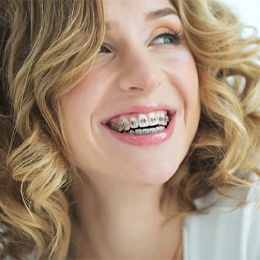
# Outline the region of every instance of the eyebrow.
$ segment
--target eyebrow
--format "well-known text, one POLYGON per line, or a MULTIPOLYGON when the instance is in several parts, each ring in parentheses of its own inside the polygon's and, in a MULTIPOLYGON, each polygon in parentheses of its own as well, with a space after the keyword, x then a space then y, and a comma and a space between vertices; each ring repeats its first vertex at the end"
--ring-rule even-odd
POLYGON ((166 16, 171 15, 175 15, 179 16, 178 15, 177 11, 171 8, 167 8, 169 7, 153 11, 145 14, 145 20, 152 20, 160 18, 166 16))
MULTIPOLYGON (((144 14, 145 20, 153 20, 157 19, 170 15, 174 15, 178 16, 178 12, 175 10, 171 8, 167 7, 168 8, 164 8, 149 12, 144 14)), ((110 30, 117 22, 112 21, 110 22, 106 22, 105 24, 106 30, 110 30)))

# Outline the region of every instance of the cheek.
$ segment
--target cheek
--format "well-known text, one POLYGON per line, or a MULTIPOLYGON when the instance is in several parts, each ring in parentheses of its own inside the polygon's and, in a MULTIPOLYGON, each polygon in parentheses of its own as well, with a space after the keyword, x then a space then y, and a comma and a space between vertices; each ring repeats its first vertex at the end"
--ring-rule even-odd
POLYGON ((184 104, 185 116, 185 122, 188 129, 192 135, 196 132, 200 116, 200 106, 199 87, 199 83, 197 69, 193 58, 191 54, 187 54, 184 60, 182 65, 183 67, 182 71, 178 72, 181 74, 179 91, 182 96, 184 104))
POLYGON ((95 112, 96 100, 96 95, 95 98, 90 98, 92 93, 95 94, 94 88, 87 88, 83 80, 81 83, 69 92, 64 95, 60 98, 63 133, 66 140, 74 157, 78 157, 78 151, 77 147, 81 146, 81 140, 88 132, 90 137, 92 130, 91 127, 91 116, 94 110, 95 112))
POLYGON ((103 94, 104 88, 104 82, 101 82, 100 77, 101 79, 103 78, 98 76, 93 73, 89 72, 88 73, 82 80, 69 94, 69 99, 73 102, 79 102, 77 103, 85 106, 83 107, 92 107, 95 105, 93 104, 98 104, 98 101, 101 97, 102 92, 103 94))
POLYGON ((170 80, 171 84, 178 93, 180 114, 183 122, 183 127, 179 134, 181 135, 185 135, 185 146, 187 150, 197 130, 198 125, 200 116, 200 107, 199 86, 198 75, 196 65, 192 55, 189 51, 184 51, 179 53, 173 57, 169 57, 167 60, 168 67, 167 68, 167 75, 170 80), (171 66, 168 65, 171 64, 171 66))
POLYGON ((199 89, 198 74, 195 62, 191 53, 188 49, 183 49, 183 50, 174 55, 167 57, 164 62, 164 68, 172 85, 176 88, 179 94, 183 100, 186 106, 190 107, 199 107, 199 89))
POLYGON ((196 107, 199 103, 199 87, 198 74, 196 66, 193 58, 190 53, 188 56, 184 65, 183 76, 183 81, 184 81, 183 85, 185 86, 183 89, 184 96, 185 96, 188 102, 195 105, 196 107))
POLYGON ((105 84, 99 79, 101 78, 92 73, 88 73, 76 87, 69 92, 62 96, 60 100, 62 107, 62 113, 65 120, 66 125, 74 125, 74 129, 79 126, 84 126, 84 128, 88 127, 89 128, 94 114, 100 104, 102 104, 102 100, 104 99, 105 91, 104 92, 105 84))

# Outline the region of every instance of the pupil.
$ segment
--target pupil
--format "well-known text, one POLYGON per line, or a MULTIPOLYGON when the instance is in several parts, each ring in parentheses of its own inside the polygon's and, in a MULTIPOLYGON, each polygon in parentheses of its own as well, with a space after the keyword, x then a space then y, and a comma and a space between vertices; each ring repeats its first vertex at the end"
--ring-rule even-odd
POLYGON ((164 43, 167 44, 171 43, 171 39, 170 38, 166 38, 165 36, 164 41, 164 43))

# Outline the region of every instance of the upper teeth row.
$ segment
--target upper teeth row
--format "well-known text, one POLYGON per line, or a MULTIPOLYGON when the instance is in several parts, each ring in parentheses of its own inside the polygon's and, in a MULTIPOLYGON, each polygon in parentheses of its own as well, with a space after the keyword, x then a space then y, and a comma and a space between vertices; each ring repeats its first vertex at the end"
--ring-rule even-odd
POLYGON ((120 124, 119 122, 114 124, 112 123, 110 126, 111 129, 121 132, 122 130, 126 131, 130 130, 130 128, 134 129, 139 127, 143 127, 154 126, 159 124, 163 126, 166 126, 169 121, 169 117, 167 116, 151 116, 148 121, 148 119, 146 115, 141 114, 138 119, 138 120, 135 118, 134 117, 129 120, 131 121, 129 121, 126 119, 122 119, 122 121, 120 124))

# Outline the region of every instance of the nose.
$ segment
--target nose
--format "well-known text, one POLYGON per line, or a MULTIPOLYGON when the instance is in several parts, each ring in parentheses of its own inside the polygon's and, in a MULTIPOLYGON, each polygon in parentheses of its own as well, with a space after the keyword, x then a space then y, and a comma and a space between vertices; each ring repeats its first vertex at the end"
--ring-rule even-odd
POLYGON ((122 55, 122 57, 120 60, 119 73, 117 83, 120 89, 124 91, 135 93, 140 93, 141 92, 145 93, 153 91, 154 89, 158 87, 162 84, 163 78, 162 72, 158 66, 155 59, 151 57, 152 54, 144 48, 140 50, 140 49, 132 47, 132 49, 128 51, 126 55, 122 55))

